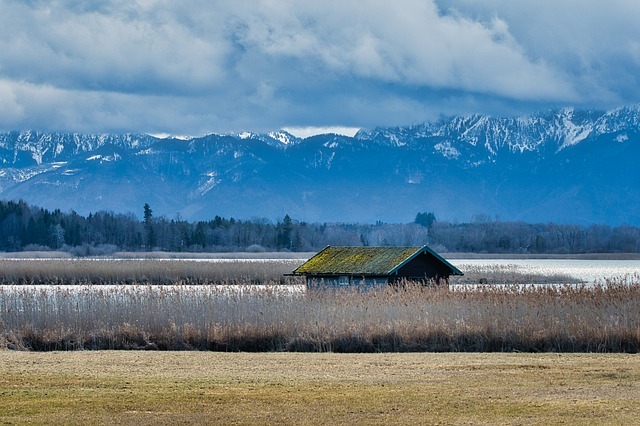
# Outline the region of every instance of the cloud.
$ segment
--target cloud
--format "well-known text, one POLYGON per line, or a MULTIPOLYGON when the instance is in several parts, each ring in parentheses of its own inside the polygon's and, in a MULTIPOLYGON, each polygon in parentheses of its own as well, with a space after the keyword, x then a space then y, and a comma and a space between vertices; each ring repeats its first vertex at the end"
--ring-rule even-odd
POLYGON ((361 7, 362 2, 344 1, 337 4, 332 14, 321 14, 309 3, 302 7, 295 7, 305 2, 279 2, 288 6, 284 17, 270 9, 253 9, 236 34, 238 42, 248 53, 247 58, 260 57, 292 63, 308 68, 310 63, 323 74, 342 79, 356 78, 415 87, 447 88, 521 99, 566 99, 576 94, 561 74, 557 74, 543 62, 529 60, 510 36, 503 21, 496 19, 487 25, 461 17, 442 16, 432 2, 406 1, 393 2, 372 2, 376 7, 361 7), (323 18, 321 28, 316 20, 318 16, 323 18))
POLYGON ((358 132, 359 128, 343 127, 336 126, 322 127, 314 127, 311 126, 307 127, 301 127, 283 128, 283 130, 293 135, 301 138, 305 138, 316 135, 321 134, 335 134, 349 136, 354 136, 358 132))
POLYGON ((1 38, 0 46, 3 76, 69 89, 131 93, 166 93, 177 94, 192 93, 220 82, 224 73, 223 59, 226 54, 224 43, 218 36, 206 41, 191 33, 188 28, 171 18, 158 17, 141 9, 136 16, 124 12, 107 14, 85 7, 80 11, 70 8, 65 8, 58 2, 48 2, 34 7, 24 4, 8 7, 2 18, 5 36, 1 38))
POLYGON ((424 121, 445 114, 480 112, 506 113, 554 105, 612 105, 617 102, 632 103, 640 99, 640 31, 637 26, 640 8, 634 2, 616 1, 584 7, 578 0, 529 2, 453 0, 344 1, 278 0, 244 2, 195 0, 177 3, 166 0, 108 1, 35 0, 27 1, 0 0, 0 126, 6 129, 34 128, 86 131, 140 131, 177 134, 314 127, 368 127, 424 121))
POLYGON ((580 96, 579 101, 598 104, 637 103, 640 96, 640 76, 639 72, 640 58, 638 48, 640 41, 640 27, 636 24, 640 18, 640 3, 628 0, 615 0, 604 2, 591 2, 587 5, 579 0, 520 2, 516 5, 510 0, 488 0, 480 2, 469 0, 437 0, 440 7, 449 13, 460 14, 481 23, 488 23, 496 17, 509 23, 509 32, 525 54, 534 61, 542 61, 570 80, 580 96))

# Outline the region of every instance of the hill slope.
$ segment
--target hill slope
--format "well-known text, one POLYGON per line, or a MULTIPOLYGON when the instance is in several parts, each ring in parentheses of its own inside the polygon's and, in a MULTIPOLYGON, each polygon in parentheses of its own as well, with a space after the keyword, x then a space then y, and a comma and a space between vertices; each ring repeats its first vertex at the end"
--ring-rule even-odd
POLYGON ((328 134, 302 140, 280 131, 267 134, 214 135, 190 139, 160 139, 144 134, 100 135, 30 132, 0 133, 0 198, 23 199, 34 204, 84 213, 100 210, 140 213, 143 203, 150 203, 156 215, 172 217, 179 213, 184 219, 208 219, 216 216, 281 218, 286 213, 299 220, 313 221, 410 222, 418 211, 434 211, 439 219, 468 220, 479 213, 504 220, 549 221, 576 223, 640 224, 640 170, 636 163, 640 153, 640 107, 634 106, 603 112, 566 109, 521 117, 500 118, 484 116, 456 117, 433 123, 361 131, 353 137, 328 134))

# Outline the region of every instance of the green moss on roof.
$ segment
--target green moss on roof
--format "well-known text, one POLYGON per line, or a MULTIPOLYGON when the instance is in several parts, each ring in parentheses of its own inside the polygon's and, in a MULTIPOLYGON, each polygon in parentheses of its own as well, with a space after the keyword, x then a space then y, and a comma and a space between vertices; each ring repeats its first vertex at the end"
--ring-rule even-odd
POLYGON ((347 275, 351 274, 374 275, 386 275, 421 249, 421 247, 335 247, 329 246, 317 254, 293 272, 295 274, 326 274, 347 275))

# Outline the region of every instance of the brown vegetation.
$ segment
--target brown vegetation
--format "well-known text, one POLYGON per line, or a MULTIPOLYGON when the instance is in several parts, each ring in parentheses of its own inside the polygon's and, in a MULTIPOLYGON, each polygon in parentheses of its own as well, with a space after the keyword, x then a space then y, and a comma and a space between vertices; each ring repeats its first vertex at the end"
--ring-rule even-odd
POLYGON ((265 282, 291 282, 283 278, 283 274, 290 272, 301 264, 304 260, 288 259, 269 260, 265 259, 219 259, 215 261, 174 259, 36 259, 0 259, 0 285, 28 284, 35 285, 73 285, 82 284, 105 285, 136 284, 170 285, 193 284, 257 284, 265 282))
MULTIPOLYGON (((469 351, 639 352, 640 345, 640 280, 638 276, 609 281, 597 286, 542 286, 522 285, 458 288, 454 291, 421 287, 409 283, 399 288, 379 288, 363 292, 359 289, 307 291, 303 285, 282 285, 280 280, 260 279, 261 285, 248 285, 256 281, 255 274, 239 273, 223 282, 206 276, 206 263, 172 262, 153 265, 169 268, 156 271, 129 267, 136 264, 103 262, 104 271, 94 265, 86 271, 80 269, 65 273, 77 276, 72 286, 7 285, 0 287, 0 345, 16 349, 43 350, 104 349, 188 349, 230 351, 323 351, 346 352, 469 351), (200 273, 184 274, 186 266, 205 269, 200 273), (183 276, 170 268, 181 264, 183 276), (158 281, 169 285, 159 286, 147 284, 158 281), (104 284, 125 283, 130 285, 96 285, 92 282, 104 284)), ((19 282, 68 282, 69 278, 59 278, 65 271, 37 274, 37 268, 29 272, 30 280, 13 277, 19 282)), ((255 269, 267 275, 262 264, 255 269)), ((5 280, 11 274, 4 269, 5 280)))
POLYGON ((175 352, 93 351, 30 353, 0 350, 0 424, 130 424, 141 425, 182 424, 289 425, 434 425, 489 424, 512 425, 535 424, 583 424, 616 425, 636 424, 640 415, 640 360, 637 355, 615 354, 462 354, 359 354, 175 352))

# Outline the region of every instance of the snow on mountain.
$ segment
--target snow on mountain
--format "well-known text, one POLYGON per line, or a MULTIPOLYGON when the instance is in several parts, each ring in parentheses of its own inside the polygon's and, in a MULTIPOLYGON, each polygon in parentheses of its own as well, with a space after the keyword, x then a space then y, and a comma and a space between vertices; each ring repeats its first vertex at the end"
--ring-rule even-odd
POLYGON ((299 143, 302 140, 285 131, 275 131, 264 134, 249 132, 246 131, 235 135, 230 135, 242 140, 253 140, 267 143, 268 145, 280 148, 285 147, 299 143))
POLYGON ((302 139, 283 131, 226 135, 212 134, 195 138, 160 138, 144 134, 107 134, 99 135, 27 131, 0 134, 0 197, 25 200, 44 207, 70 209, 83 213, 99 210, 130 212, 148 202, 157 214, 207 220, 218 214, 225 216, 281 218, 285 213, 305 221, 412 221, 417 211, 434 211, 438 218, 464 220, 479 214, 497 215, 504 220, 549 221, 585 223, 624 223, 640 225, 640 172, 635 162, 640 155, 640 105, 603 112, 567 108, 518 117, 462 116, 408 126, 359 130, 353 137, 327 133, 302 139))
POLYGON ((256 136, 254 133, 248 132, 243 132, 239 134, 238 133, 238 138, 242 139, 242 140, 254 138, 256 136))
POLYGON ((282 144, 287 145, 295 144, 296 143, 300 140, 289 133, 282 131, 278 132, 272 132, 268 133, 268 136, 275 140, 279 140, 282 144))
POLYGON ((92 152, 105 145, 112 145, 127 149, 134 149, 149 145, 159 140, 149 135, 125 134, 103 134, 99 135, 68 133, 53 133, 30 131, 10 132, 0 134, 0 162, 7 164, 14 164, 19 161, 29 162, 29 158, 38 165, 71 155, 75 155, 84 152, 92 152))
MULTIPOLYGON (((557 152, 585 141, 605 134, 620 133, 626 131, 637 132, 640 125, 640 105, 615 109, 607 112, 579 111, 569 108, 519 117, 497 117, 476 115, 451 117, 435 123, 418 124, 406 127, 375 129, 371 131, 362 130, 354 137, 361 140, 379 140, 395 146, 433 141, 434 150, 447 158, 465 160, 461 153, 474 151, 483 155, 488 162, 499 156, 501 152, 505 152, 522 154, 526 152, 557 152)), ((625 139, 623 134, 619 139, 625 139)))

